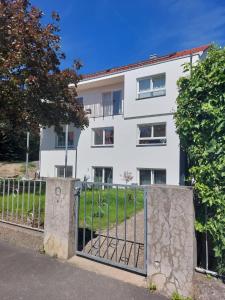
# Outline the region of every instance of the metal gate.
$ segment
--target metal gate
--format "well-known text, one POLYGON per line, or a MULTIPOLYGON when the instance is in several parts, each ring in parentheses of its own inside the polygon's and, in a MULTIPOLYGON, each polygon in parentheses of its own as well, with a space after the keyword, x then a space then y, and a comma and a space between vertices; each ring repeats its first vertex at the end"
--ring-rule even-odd
POLYGON ((138 273, 146 275, 146 231, 147 227, 146 220, 146 191, 143 187, 135 185, 124 185, 103 183, 91 182, 77 182, 76 185, 76 254, 81 256, 114 266, 132 271, 138 273))

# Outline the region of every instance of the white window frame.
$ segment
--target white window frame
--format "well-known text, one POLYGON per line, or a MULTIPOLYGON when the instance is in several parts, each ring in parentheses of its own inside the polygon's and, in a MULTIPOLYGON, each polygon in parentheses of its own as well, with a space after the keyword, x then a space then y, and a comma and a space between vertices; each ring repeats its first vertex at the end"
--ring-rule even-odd
MULTIPOLYGON (((59 177, 60 178, 65 178, 65 165, 55 165, 56 178, 57 176, 58 178, 58 171, 57 169, 59 168, 63 168, 64 169, 63 174, 64 172, 64 176, 63 177, 59 177)), ((66 177, 68 178, 72 178, 73 176, 73 166, 72 165, 68 165, 67 168, 70 167, 68 168, 72 168, 72 173, 71 177, 66 177)))
POLYGON ((109 166, 94 166, 92 167, 92 171, 93 183, 94 181, 95 173, 95 169, 97 168, 101 168, 102 170, 102 182, 100 183, 106 183, 104 182, 105 176, 105 169, 112 169, 112 184, 113 182, 113 167, 109 166))
POLYGON ((151 146, 162 145, 166 145, 167 143, 167 123, 165 122, 156 122, 158 123, 154 123, 138 124, 137 127, 138 127, 137 132, 137 146, 151 146), (156 125, 165 125, 165 136, 159 137, 154 137, 154 126, 156 125), (140 137, 140 127, 144 127, 145 126, 151 126, 151 137, 140 137), (143 140, 150 140, 155 141, 153 140, 158 140, 160 139, 165 140, 165 142, 159 143, 151 143, 141 144, 140 141, 143 140))
POLYGON ((166 173, 166 183, 164 184, 167 184, 167 170, 163 168, 138 168, 138 179, 139 185, 141 185, 140 178, 140 171, 143 170, 147 170, 151 172, 151 183, 149 184, 155 184, 154 182, 155 180, 155 176, 154 178, 155 174, 154 175, 155 171, 165 171, 166 173))
POLYGON ((92 128, 92 147, 113 147, 114 145, 114 127, 112 126, 108 126, 110 127, 102 127, 96 128, 92 128), (108 129, 112 129, 113 131, 113 144, 106 144, 105 141, 105 131, 108 129), (95 144, 95 131, 97 130, 103 130, 103 143, 101 144, 95 144))
POLYGON ((158 73, 160 74, 155 74, 150 76, 139 78, 137 80, 137 100, 140 100, 148 98, 158 97, 165 96, 166 94, 166 73, 158 73), (154 77, 158 77, 160 76, 164 76, 165 78, 165 86, 162 88, 157 88, 153 89, 153 79, 154 77), (149 79, 150 83, 150 88, 143 91, 140 91, 139 84, 140 81, 143 80, 147 80, 145 79, 149 79), (151 95, 144 97, 140 97, 141 93, 142 94, 145 93, 150 93, 151 95), (154 95, 154 92, 158 92, 161 91, 164 93, 160 95, 154 95))
MULTIPOLYGON (((65 149, 66 145, 66 136, 65 137, 65 145, 61 146, 62 145, 58 145, 58 135, 56 132, 56 143, 55 148, 58 149, 65 149)), ((74 148, 75 146, 75 132, 73 131, 69 131, 68 133, 68 137, 70 133, 73 133, 73 145, 69 145, 68 143, 68 149, 74 148)), ((64 133, 66 135, 66 132, 65 131, 61 132, 64 133)))
POLYGON ((115 89, 113 90, 103 91, 101 94, 102 101, 101 103, 102 107, 102 111, 103 117, 111 116, 122 115, 123 113, 123 90, 121 89, 115 89), (113 95, 114 92, 121 92, 121 112, 117 114, 114 114, 114 110, 113 95), (103 94, 108 94, 106 93, 110 94, 110 102, 112 107, 111 108, 112 111, 111 114, 107 115, 104 115, 104 107, 103 98, 103 94))

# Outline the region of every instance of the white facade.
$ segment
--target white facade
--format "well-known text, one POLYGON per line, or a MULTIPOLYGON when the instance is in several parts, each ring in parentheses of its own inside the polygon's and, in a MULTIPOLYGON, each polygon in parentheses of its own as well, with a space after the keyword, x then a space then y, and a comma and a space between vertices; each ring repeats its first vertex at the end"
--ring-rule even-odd
MULTIPOLYGON (((90 181, 95 181, 94 175, 96 167, 108 168, 112 168, 112 179, 113 183, 125 183, 123 176, 124 172, 129 172, 133 178, 129 183, 143 183, 143 176, 147 176, 146 179, 154 183, 154 173, 156 178, 158 173, 154 170, 162 170, 166 175, 165 184, 177 185, 181 183, 181 175, 179 138, 176 132, 174 118, 174 113, 176 109, 176 99, 178 94, 176 81, 183 75, 183 64, 190 61, 190 55, 184 55, 173 59, 167 59, 160 62, 150 63, 143 66, 136 66, 123 70, 116 70, 108 75, 107 72, 100 75, 97 74, 80 82, 78 86, 78 95, 83 98, 84 109, 89 109, 89 127, 82 131, 69 125, 69 132, 74 131, 74 147, 68 149, 68 166, 72 166, 72 175, 82 179, 87 176, 90 181), (137 99, 138 95, 139 83, 139 78, 147 78, 147 81, 141 83, 146 85, 152 76, 159 74, 165 74, 165 95, 148 97, 141 99, 137 99), (158 141, 156 144, 139 144, 140 125, 146 124, 165 124, 166 128, 166 136, 162 143, 158 141), (108 105, 105 111, 109 116, 102 116, 103 109, 102 102, 103 94, 108 92, 121 91, 122 99, 122 114, 114 115, 110 102, 109 93, 105 96, 108 100, 108 105), (114 141, 112 145, 94 145, 94 128, 113 128, 114 133, 113 137, 114 141), (151 174, 151 179, 148 179, 148 174, 151 174)), ((42 177, 51 177, 59 175, 57 167, 63 167, 65 163, 65 148, 56 148, 56 135, 54 128, 42 129, 41 136, 40 161, 40 169, 42 177)), ((202 51, 193 53, 192 58, 193 63, 202 56, 202 51)), ((103 173, 103 182, 104 180, 104 171, 99 171, 103 173)))

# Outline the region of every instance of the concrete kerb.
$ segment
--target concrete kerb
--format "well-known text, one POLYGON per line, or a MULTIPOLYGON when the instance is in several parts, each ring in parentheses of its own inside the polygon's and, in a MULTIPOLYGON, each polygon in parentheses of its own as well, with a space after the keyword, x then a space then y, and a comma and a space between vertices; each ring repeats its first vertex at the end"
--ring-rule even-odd
POLYGON ((43 251, 43 246, 44 234, 45 233, 36 231, 18 226, 0 222, 0 239, 8 242, 16 246, 22 247, 29 248, 36 251, 43 251))

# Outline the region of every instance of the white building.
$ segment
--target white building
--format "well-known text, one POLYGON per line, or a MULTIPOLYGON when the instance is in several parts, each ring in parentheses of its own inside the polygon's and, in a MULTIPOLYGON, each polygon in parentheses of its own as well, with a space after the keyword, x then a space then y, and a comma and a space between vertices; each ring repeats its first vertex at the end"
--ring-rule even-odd
MULTIPOLYGON (((203 58, 209 46, 203 46, 196 48, 174 53, 161 57, 152 57, 148 60, 87 75, 78 85, 79 102, 80 100, 89 114, 89 127, 82 131, 69 125, 68 144, 68 162, 67 175, 82 179, 87 178, 92 181, 97 181, 119 183, 125 183, 124 171, 133 177, 129 183, 147 184, 152 183, 163 183, 177 185, 182 184, 183 167, 178 135, 176 133, 174 118, 174 113, 176 109, 176 99, 178 94, 177 81, 183 74, 183 64, 191 61, 194 63, 199 59, 203 58)), ((40 176, 48 177, 64 176, 65 154, 65 126, 64 131, 60 136, 55 133, 54 128, 43 129, 41 133, 40 160, 40 176)))

